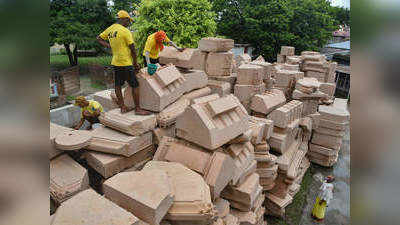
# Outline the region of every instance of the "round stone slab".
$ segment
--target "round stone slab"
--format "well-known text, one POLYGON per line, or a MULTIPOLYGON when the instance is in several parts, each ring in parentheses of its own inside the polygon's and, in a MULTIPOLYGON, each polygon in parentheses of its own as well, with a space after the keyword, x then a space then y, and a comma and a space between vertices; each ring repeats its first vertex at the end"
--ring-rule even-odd
POLYGON ((89 145, 92 136, 90 131, 74 130, 71 131, 62 133, 62 134, 57 135, 55 139, 55 144, 57 149, 69 151, 82 149, 83 148, 89 145))

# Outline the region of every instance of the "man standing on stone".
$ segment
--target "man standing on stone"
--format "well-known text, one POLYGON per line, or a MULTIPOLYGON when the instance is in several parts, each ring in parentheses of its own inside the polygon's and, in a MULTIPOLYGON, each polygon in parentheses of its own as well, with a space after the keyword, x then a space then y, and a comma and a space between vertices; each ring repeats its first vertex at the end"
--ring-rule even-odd
POLYGON ((180 48, 173 42, 168 38, 165 32, 161 30, 148 36, 143 53, 144 58, 145 56, 145 61, 146 67, 150 64, 155 64, 159 62, 159 52, 163 50, 164 46, 164 42, 169 44, 173 46, 179 51, 183 51, 184 49, 185 48, 180 48))
POLYGON ((115 80, 115 91, 118 101, 117 103, 121 109, 122 114, 131 110, 124 103, 121 87, 126 81, 132 88, 132 94, 136 108, 134 112, 138 115, 147 115, 151 113, 140 108, 139 99, 139 84, 136 77, 136 73, 138 73, 140 68, 137 62, 135 46, 134 46, 132 34, 128 28, 133 20, 127 12, 122 10, 117 13, 118 21, 109 27, 97 37, 98 42, 103 46, 107 48, 111 48, 113 56, 111 64, 114 66, 115 80))

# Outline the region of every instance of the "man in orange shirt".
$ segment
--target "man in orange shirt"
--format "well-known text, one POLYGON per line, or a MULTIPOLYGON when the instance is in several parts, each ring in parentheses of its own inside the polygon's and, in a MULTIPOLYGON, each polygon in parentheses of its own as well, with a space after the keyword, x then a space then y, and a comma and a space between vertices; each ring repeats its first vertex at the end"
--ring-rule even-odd
POLYGON ((127 12, 122 10, 117 13, 118 18, 118 22, 108 28, 97 37, 98 42, 105 47, 112 49, 113 58, 111 63, 114 67, 115 75, 115 93, 117 97, 119 106, 122 113, 130 111, 124 103, 121 88, 125 81, 132 87, 132 94, 136 108, 135 113, 139 115, 147 115, 151 113, 140 108, 139 99, 139 84, 136 77, 136 73, 138 73, 140 68, 137 62, 135 46, 134 46, 132 34, 128 28, 133 20, 127 12))

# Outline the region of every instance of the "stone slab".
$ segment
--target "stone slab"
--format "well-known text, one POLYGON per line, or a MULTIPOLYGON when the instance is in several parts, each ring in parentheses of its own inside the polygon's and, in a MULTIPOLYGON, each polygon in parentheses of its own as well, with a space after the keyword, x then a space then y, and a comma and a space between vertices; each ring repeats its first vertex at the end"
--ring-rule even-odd
POLYGON ((286 103, 286 99, 284 94, 281 90, 274 89, 270 91, 266 91, 265 93, 261 94, 254 95, 251 100, 251 104, 250 106, 251 110, 260 113, 264 114, 268 114, 279 107, 280 107, 286 103))
POLYGON ((183 71, 181 72, 184 78, 185 78, 184 87, 185 93, 187 93, 193 91, 193 90, 203 88, 207 86, 208 82, 208 78, 205 72, 201 70, 191 70, 187 71, 183 71))
POLYGON ((246 85, 258 85, 262 84, 265 77, 265 75, 264 68, 256 65, 244 64, 239 67, 237 71, 237 84, 246 85))
POLYGON ((89 180, 88 173, 86 169, 76 162, 69 156, 66 153, 50 161, 50 195, 57 205, 65 201, 81 191, 89 188, 89 180))
POLYGON ((114 91, 115 90, 110 90, 105 90, 97 92, 93 94, 93 99, 101 104, 105 112, 113 109, 118 108, 118 106, 111 96, 114 91))
POLYGON ((232 52, 222 52, 214 53, 216 52, 212 52, 208 54, 206 64, 206 70, 207 75, 212 76, 227 76, 231 75, 234 63, 233 62, 233 58, 234 56, 232 52))
POLYGON ((219 95, 221 97, 228 95, 231 93, 231 84, 227 82, 214 80, 208 80, 208 82, 207 86, 211 89, 211 93, 215 93, 219 95))
POLYGON ((135 111, 131 111, 123 114, 121 113, 120 109, 115 109, 108 112, 101 113, 99 117, 100 122, 106 126, 111 128, 133 136, 137 136, 145 133, 154 129, 156 125, 156 118, 154 114, 145 116, 137 115, 136 116, 135 111))
POLYGON ((85 157, 89 166, 96 170, 100 174, 106 179, 124 170, 132 167, 149 158, 153 157, 155 150, 154 146, 151 146, 141 150, 129 157, 127 157, 116 155, 98 152, 89 151, 85 153, 85 157))
POLYGON ((290 46, 281 46, 281 50, 280 53, 281 55, 290 56, 294 56, 295 54, 295 48, 290 46))
POLYGON ((126 172, 120 173, 107 180, 103 185, 104 193, 105 197, 133 214, 145 222, 151 224, 159 224, 173 203, 174 199, 174 194, 172 185, 166 172, 161 170, 145 170, 134 172, 126 172))
POLYGON ((211 52, 225 52, 231 50, 234 46, 234 40, 230 39, 217 38, 213 37, 206 37, 208 38, 203 38, 199 41, 198 45, 200 50, 202 51, 211 52))
POLYGON ((87 149, 95 151, 113 154, 120 155, 127 157, 131 156, 137 152, 148 147, 152 145, 152 132, 148 132, 139 136, 131 136, 105 127, 101 127, 92 131, 93 138, 92 138, 89 146, 87 146, 87 149))
POLYGON ((98 194, 92 189, 83 191, 62 204, 58 209, 53 219, 52 225, 103 225, 139 225, 139 219, 130 213, 98 194))

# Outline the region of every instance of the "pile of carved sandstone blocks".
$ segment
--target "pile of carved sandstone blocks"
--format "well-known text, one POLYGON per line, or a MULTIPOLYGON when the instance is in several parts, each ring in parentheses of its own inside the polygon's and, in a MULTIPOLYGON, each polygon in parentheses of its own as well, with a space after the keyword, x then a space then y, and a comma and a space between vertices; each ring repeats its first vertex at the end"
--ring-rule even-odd
POLYGON ((319 106, 319 110, 317 118, 318 122, 318 126, 314 128, 314 130, 310 145, 309 146, 309 151, 307 155, 311 162, 324 166, 328 167, 332 166, 337 162, 339 151, 341 147, 343 137, 349 124, 350 115, 347 109, 346 100, 336 98, 333 104, 328 106, 323 105, 319 106))
POLYGON ((320 88, 321 92, 325 93, 328 97, 322 99, 323 102, 331 104, 334 99, 334 95, 336 87, 335 80, 335 76, 336 72, 337 64, 336 62, 328 62, 325 56, 320 54, 319 52, 303 51, 301 54, 302 61, 301 70, 305 73, 305 77, 315 78, 321 83, 320 88))
MULTIPOLYGON (((182 52, 178 52, 174 47, 166 47, 160 54, 160 64, 167 64, 171 63, 180 68, 204 71, 208 78, 208 85, 211 89, 212 93, 217 93, 221 96, 224 96, 232 92, 236 79, 236 74, 233 73, 235 66, 234 54, 230 51, 234 46, 234 41, 231 39, 227 39, 208 37, 209 38, 204 38, 199 41, 197 49, 187 48, 182 52)), ((237 60, 249 61, 250 56, 246 57, 241 57, 237 60)))

